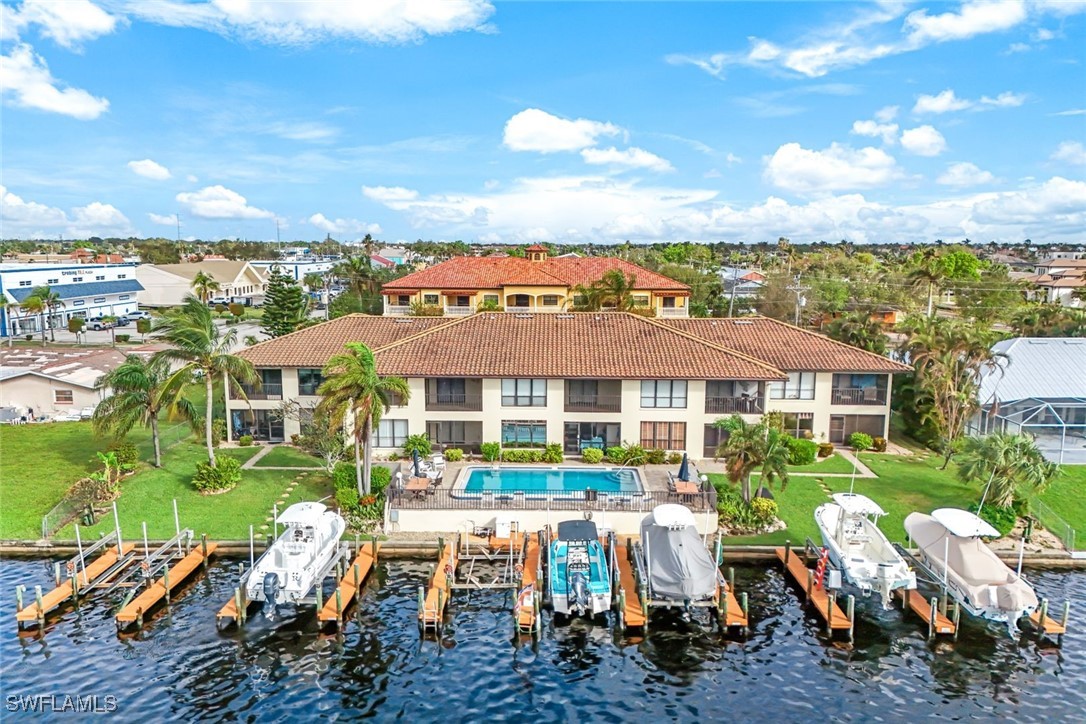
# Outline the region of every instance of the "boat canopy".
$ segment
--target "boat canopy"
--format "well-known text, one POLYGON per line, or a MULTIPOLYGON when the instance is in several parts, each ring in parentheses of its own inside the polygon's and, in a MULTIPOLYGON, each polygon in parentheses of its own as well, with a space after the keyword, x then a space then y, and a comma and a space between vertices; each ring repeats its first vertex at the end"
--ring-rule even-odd
POLYGON ((322 514, 328 509, 326 505, 316 502, 300 502, 290 506, 279 515, 277 520, 279 524, 317 527, 322 514))
POLYGON ((860 494, 850 493, 837 493, 832 495, 833 501, 841 507, 846 514, 853 515, 869 515, 882 516, 886 515, 885 511, 876 503, 869 498, 860 494))
POLYGON ((587 520, 571 520, 559 522, 557 528, 557 539, 564 541, 597 541, 599 537, 595 523, 587 520))
POLYGON ((946 528, 952 535, 960 537, 1000 537, 1000 533, 991 525, 971 512, 959 509, 949 508, 941 508, 932 512, 931 517, 946 528))
POLYGON ((691 527, 696 525, 696 521, 692 512, 686 506, 675 504, 662 504, 655 507, 645 521, 645 525, 653 525, 671 528, 691 527))

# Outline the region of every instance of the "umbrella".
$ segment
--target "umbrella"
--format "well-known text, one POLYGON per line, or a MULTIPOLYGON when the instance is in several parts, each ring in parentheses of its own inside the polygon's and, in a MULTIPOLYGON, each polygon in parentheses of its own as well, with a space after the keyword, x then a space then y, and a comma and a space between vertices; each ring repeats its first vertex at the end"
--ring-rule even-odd
POLYGON ((413 459, 414 477, 421 477, 420 462, 419 452, 416 448, 413 452, 413 459))
POLYGON ((689 481, 690 476, 688 454, 684 452, 678 475, 678 479, 684 481, 689 481))

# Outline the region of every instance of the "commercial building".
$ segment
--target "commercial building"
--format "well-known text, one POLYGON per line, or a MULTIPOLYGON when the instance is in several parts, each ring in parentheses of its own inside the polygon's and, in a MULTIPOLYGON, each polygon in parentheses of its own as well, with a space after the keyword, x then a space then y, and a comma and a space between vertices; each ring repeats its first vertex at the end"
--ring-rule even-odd
POLYGON ((253 267, 261 271, 265 278, 269 276, 274 268, 278 268, 281 272, 301 284, 308 274, 317 274, 325 277, 340 261, 337 257, 314 257, 300 256, 300 257, 277 260, 256 260, 249 262, 253 267))
POLYGON ((248 402, 232 389, 228 402, 231 435, 248 434, 276 442, 300 431, 301 421, 277 414, 284 401, 297 401, 304 410, 316 406, 323 366, 349 342, 362 342, 374 350, 379 374, 406 377, 412 395, 385 415, 374 435, 376 449, 390 452, 401 446, 409 434, 426 434, 436 446, 477 450, 483 441, 500 441, 509 448, 560 442, 567 454, 578 454, 586 447, 605 447, 626 442, 690 454, 696 458, 711 457, 722 438, 713 421, 735 413, 753 421, 769 410, 781 410, 790 433, 843 443, 854 430, 884 436, 888 429, 891 376, 910 369, 886 358, 833 341, 821 335, 766 318, 656 320, 629 313, 567 313, 485 312, 455 319, 350 315, 262 343, 239 352, 258 369, 263 385, 246 390, 248 402))
POLYGON ((264 273, 249 262, 243 260, 205 259, 199 262, 154 265, 144 264, 138 266, 135 272, 145 288, 140 294, 139 300, 140 304, 153 307, 176 306, 181 304, 185 296, 194 293, 192 285, 198 273, 202 272, 215 280, 220 288, 211 295, 247 305, 262 304, 267 283, 264 273))
POLYGON ((29 263, 0 263, 0 292, 9 305, 4 309, 0 309, 0 336, 21 336, 40 332, 43 324, 47 328, 65 328, 72 317, 120 316, 137 310, 137 295, 145 289, 137 279, 136 264, 101 264, 81 263, 59 264, 29 263), (34 288, 47 286, 60 297, 61 302, 52 314, 32 314, 21 309, 20 305, 32 295, 34 288))
POLYGON ((637 306, 654 310, 657 317, 687 317, 690 288, 686 285, 621 259, 613 257, 549 257, 545 246, 536 245, 526 248, 527 257, 456 257, 393 281, 382 287, 385 315, 410 315, 412 303, 441 308, 445 316, 463 316, 473 314, 481 304, 493 305, 499 308, 527 312, 566 312, 575 304, 578 286, 587 286, 599 280, 609 271, 618 270, 633 280, 633 298, 637 306))

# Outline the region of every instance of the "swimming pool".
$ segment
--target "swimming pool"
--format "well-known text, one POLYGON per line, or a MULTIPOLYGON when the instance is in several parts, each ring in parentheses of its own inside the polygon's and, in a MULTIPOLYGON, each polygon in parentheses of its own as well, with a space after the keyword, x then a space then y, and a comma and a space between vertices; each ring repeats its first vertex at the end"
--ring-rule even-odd
POLYGON ((540 467, 512 467, 503 465, 499 468, 476 466, 465 468, 461 475, 455 493, 477 495, 488 492, 563 493, 581 493, 586 489, 604 493, 640 493, 644 490, 638 471, 634 469, 606 469, 563 467, 544 468, 540 467))

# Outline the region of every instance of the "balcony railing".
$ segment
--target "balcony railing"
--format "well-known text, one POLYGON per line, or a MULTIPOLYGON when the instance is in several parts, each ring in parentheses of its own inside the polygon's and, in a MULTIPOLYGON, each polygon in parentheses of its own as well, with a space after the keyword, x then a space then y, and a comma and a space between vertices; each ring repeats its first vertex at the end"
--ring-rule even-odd
POLYGON ((468 316, 474 313, 475 308, 471 306, 446 306, 444 309, 445 316, 455 317, 468 316))
POLYGON ((621 395, 567 395, 565 402, 565 412, 621 412, 621 395))
POLYGON ((684 306, 685 307, 660 307, 658 310, 660 317, 679 317, 684 318, 688 317, 688 308, 684 306))
MULTIPOLYGON (((242 385, 242 390, 245 395, 245 399, 252 400, 279 400, 283 399, 283 389, 282 384, 264 383, 257 389, 252 385, 242 385)), ((232 388, 231 393, 231 399, 237 400, 243 398, 236 390, 232 388)))
POLYGON ((425 407, 427 411, 482 411, 482 394, 464 394, 446 393, 444 394, 426 394, 425 407))
POLYGON ((762 414, 764 410, 764 405, 761 398, 751 397, 731 397, 711 396, 706 398, 705 412, 713 414, 762 414))
POLYGON ((869 388, 833 388, 831 392, 831 404, 848 405, 886 405, 887 395, 885 388, 869 388))
POLYGON ((409 316, 411 312, 411 307, 408 305, 396 305, 386 304, 384 308, 386 316, 409 316))

